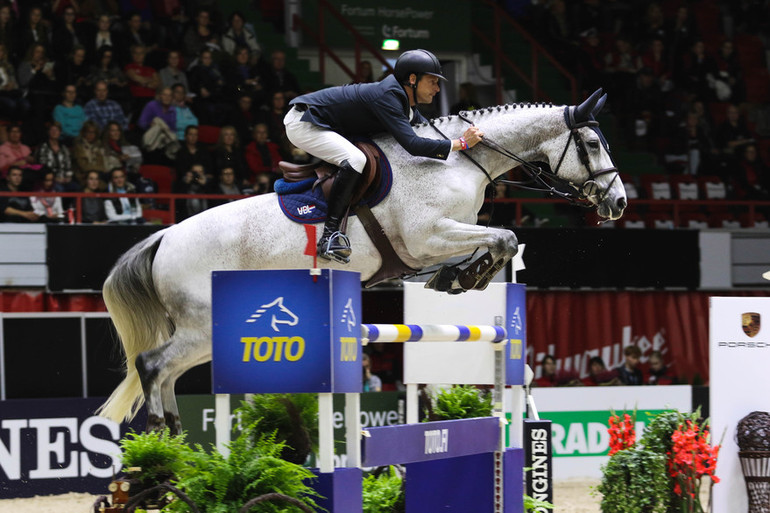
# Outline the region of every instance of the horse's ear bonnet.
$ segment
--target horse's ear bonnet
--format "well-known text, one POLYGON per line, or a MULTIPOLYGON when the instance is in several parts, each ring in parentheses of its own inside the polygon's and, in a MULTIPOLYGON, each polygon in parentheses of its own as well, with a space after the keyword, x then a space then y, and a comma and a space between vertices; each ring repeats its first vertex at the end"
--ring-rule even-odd
POLYGON ((594 120, 596 115, 603 107, 606 101, 607 94, 602 95, 602 89, 600 88, 595 91, 591 96, 582 103, 574 108, 572 112, 572 120, 576 123, 581 123, 594 120))
POLYGON ((606 93, 602 94, 603 90, 599 87, 592 95, 579 105, 565 109, 565 120, 570 130, 592 122, 590 127, 598 136, 605 149, 609 154, 609 144, 595 121, 596 116, 600 113, 606 103, 607 97, 606 93))
POLYGON ((443 76, 440 63, 433 53, 422 49, 410 50, 405 52, 400 55, 394 67, 394 77, 402 84, 408 81, 409 76, 413 73, 418 75, 423 74, 427 74, 435 76, 443 80, 448 80, 443 76))

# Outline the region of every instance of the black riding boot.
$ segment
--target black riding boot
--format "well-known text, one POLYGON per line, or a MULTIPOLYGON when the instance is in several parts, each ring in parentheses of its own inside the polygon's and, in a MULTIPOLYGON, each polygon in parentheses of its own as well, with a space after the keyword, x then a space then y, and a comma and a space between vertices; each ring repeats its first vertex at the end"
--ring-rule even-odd
POLYGON ((334 260, 341 263, 348 263, 351 250, 349 240, 340 230, 340 224, 344 217, 361 174, 357 172, 349 165, 348 161, 344 161, 339 169, 337 177, 331 188, 328 204, 328 212, 322 236, 318 243, 317 250, 317 257, 327 260, 334 260))

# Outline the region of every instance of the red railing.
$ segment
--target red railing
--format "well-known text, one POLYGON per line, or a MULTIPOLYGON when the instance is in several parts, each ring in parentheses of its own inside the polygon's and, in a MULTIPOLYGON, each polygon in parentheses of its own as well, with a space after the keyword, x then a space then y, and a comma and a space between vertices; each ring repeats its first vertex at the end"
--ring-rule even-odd
POLYGON ((326 43, 326 30, 325 13, 332 15, 348 32, 354 38, 354 46, 356 69, 360 64, 362 47, 365 49, 387 69, 392 73, 393 69, 385 58, 380 53, 377 48, 365 39, 336 9, 328 0, 318 0, 318 15, 317 22, 318 32, 314 31, 298 14, 293 14, 293 30, 301 29, 303 33, 313 39, 318 46, 319 52, 319 68, 324 84, 326 80, 326 64, 325 59, 327 54, 351 79, 356 79, 356 73, 347 66, 326 43))
POLYGON ((471 28, 475 36, 494 52, 494 65, 496 84, 496 99, 498 104, 504 103, 503 96, 503 63, 509 68, 527 85, 532 89, 532 101, 551 101, 551 97, 540 88, 539 79, 539 58, 543 57, 561 73, 570 84, 571 102, 576 105, 578 99, 577 82, 573 74, 557 61, 554 57, 499 5, 491 0, 482 0, 482 2, 493 10, 494 40, 490 39, 483 31, 472 25, 471 28), (531 46, 531 67, 529 75, 507 56, 502 44, 502 25, 503 21, 518 32, 531 46))
POLYGON ((153 209, 148 209, 151 211, 155 210, 168 211, 169 213, 168 217, 173 223, 176 222, 176 201, 180 200, 199 199, 229 200, 246 198, 248 195, 201 194, 192 195, 186 194, 135 193, 134 194, 116 193, 76 193, 54 192, 4 192, 0 191, 0 197, 59 197, 63 199, 70 198, 75 199, 74 214, 74 220, 77 224, 82 222, 82 199, 109 199, 113 198, 148 199, 167 205, 167 208, 153 209))
MULTIPOLYGON (((748 216, 753 227, 758 209, 762 208, 770 210, 770 201, 712 200, 670 200, 648 199, 635 199, 630 201, 630 209, 638 214, 639 206, 648 209, 654 205, 656 213, 662 212, 668 214, 675 227, 680 227, 683 214, 690 212, 693 207, 699 207, 705 210, 712 208, 723 209, 734 209, 744 211, 748 216)), ((75 222, 82 223, 82 199, 87 198, 105 199, 125 197, 129 198, 150 199, 167 206, 170 221, 175 222, 176 202, 193 199, 233 200, 250 197, 246 195, 200 194, 191 195, 187 194, 168 194, 164 193, 146 194, 93 193, 31 192, 0 192, 0 197, 26 196, 73 198, 75 202, 75 222)), ((494 203, 501 204, 515 204, 515 224, 521 226, 524 214, 524 210, 527 205, 541 204, 564 204, 564 200, 552 198, 497 198, 494 203)), ((149 211, 165 210, 156 208, 149 211)))

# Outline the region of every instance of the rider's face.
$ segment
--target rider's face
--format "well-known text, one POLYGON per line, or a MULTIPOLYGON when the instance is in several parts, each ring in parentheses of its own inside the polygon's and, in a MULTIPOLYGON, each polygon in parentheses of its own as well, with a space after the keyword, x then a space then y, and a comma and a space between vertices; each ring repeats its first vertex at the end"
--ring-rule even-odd
POLYGON ((416 101, 419 104, 427 104, 432 103, 434 96, 440 91, 439 78, 431 75, 424 75, 417 84, 416 101))

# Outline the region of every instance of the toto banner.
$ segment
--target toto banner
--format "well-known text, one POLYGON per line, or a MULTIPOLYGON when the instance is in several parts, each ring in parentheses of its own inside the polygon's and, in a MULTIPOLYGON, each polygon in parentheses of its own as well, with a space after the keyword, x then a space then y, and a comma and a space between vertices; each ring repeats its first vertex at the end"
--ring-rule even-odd
POLYGON ((217 271, 212 273, 213 381, 215 393, 297 393, 360 392, 362 388, 362 374, 360 357, 360 327, 361 307, 360 274, 324 269, 317 277, 304 270, 217 271))
POLYGON ((105 494, 112 477, 121 470, 119 441, 130 428, 140 431, 146 420, 138 417, 130 424, 118 424, 102 417, 94 416, 94 411, 102 404, 103 399, 78 399, 10 400, 0 402, 0 497, 7 498, 74 492, 100 493, 105 494))

